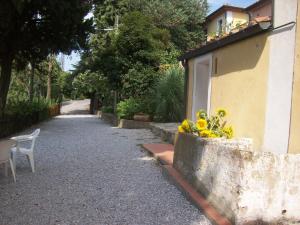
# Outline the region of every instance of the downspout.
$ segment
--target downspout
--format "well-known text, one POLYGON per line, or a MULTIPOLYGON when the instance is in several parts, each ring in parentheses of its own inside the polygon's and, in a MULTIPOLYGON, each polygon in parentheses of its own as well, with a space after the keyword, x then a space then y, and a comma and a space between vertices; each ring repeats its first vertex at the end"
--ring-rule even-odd
POLYGON ((272 4, 271 2, 272 6, 272 13, 271 24, 273 25, 271 25, 273 29, 274 25, 274 21, 275 13, 275 0, 272 0, 272 4))
POLYGON ((184 118, 187 118, 187 114, 188 108, 187 110, 188 103, 187 105, 188 101, 188 84, 189 72, 188 59, 187 61, 186 59, 182 61, 182 64, 185 70, 184 83, 184 118))

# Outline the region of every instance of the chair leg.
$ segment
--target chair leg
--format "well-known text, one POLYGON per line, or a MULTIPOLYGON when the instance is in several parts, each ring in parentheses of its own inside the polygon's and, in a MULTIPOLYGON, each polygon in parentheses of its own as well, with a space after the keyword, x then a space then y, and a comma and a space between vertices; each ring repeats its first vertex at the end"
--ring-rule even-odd
POLYGON ((14 181, 15 183, 16 181, 16 175, 13 162, 10 158, 9 160, 10 166, 14 181))
POLYGON ((16 170, 16 152, 11 152, 11 157, 14 169, 15 172, 16 170))
POLYGON ((33 174, 35 171, 34 158, 32 153, 27 155, 29 160, 30 165, 31 165, 32 170, 33 174))

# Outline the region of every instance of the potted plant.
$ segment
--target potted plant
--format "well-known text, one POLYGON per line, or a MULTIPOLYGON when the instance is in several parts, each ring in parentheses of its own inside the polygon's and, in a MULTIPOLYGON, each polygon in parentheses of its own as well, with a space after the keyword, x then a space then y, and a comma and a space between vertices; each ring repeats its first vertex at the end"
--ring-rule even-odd
POLYGON ((178 132, 181 133, 189 133, 202 138, 224 138, 231 139, 233 136, 233 130, 232 126, 227 126, 227 121, 223 119, 226 117, 227 113, 225 109, 218 109, 215 115, 213 115, 209 117, 205 111, 204 110, 200 110, 197 114, 197 119, 196 123, 193 122, 189 120, 184 120, 180 126, 178 128, 178 132))

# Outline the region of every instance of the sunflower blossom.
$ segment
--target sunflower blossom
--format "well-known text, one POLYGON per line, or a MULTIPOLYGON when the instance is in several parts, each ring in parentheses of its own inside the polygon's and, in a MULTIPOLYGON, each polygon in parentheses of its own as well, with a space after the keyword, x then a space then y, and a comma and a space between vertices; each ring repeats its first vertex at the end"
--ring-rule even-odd
POLYGON ((211 134, 211 131, 209 130, 204 130, 200 132, 200 136, 204 138, 209 138, 211 134))
POLYGON ((185 133, 185 131, 182 126, 178 126, 178 132, 181 133, 185 133))
POLYGON ((227 115, 227 111, 224 109, 218 109, 217 111, 217 115, 221 117, 225 117, 227 115))
POLYGON ((188 120, 184 120, 182 123, 181 127, 187 132, 190 132, 191 130, 190 122, 188 120))
POLYGON ((199 119, 196 124, 197 129, 200 131, 207 129, 208 124, 206 120, 204 119, 199 119))

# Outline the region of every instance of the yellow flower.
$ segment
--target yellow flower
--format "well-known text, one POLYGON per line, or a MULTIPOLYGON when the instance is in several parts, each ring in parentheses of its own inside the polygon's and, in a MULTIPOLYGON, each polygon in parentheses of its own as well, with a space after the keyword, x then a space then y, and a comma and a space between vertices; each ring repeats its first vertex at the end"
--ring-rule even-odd
POLYGON ((201 131, 207 129, 207 125, 208 125, 207 121, 204 119, 199 119, 196 124, 196 127, 199 128, 197 129, 201 131))
POLYGON ((186 131, 188 131, 186 132, 190 131, 190 125, 188 120, 184 120, 182 123, 181 127, 186 131))
POLYGON ((218 109, 217 111, 217 115, 221 117, 225 117, 227 115, 227 111, 224 109, 218 109))
POLYGON ((211 134, 211 131, 209 130, 204 130, 200 132, 200 136, 204 138, 208 138, 211 134))
POLYGON ((201 111, 197 112, 196 117, 197 115, 197 119, 205 119, 207 117, 207 113, 203 110, 199 110, 201 111))
POLYGON ((219 136, 212 132, 211 132, 209 136, 209 138, 218 138, 219 136))
POLYGON ((234 134, 234 132, 233 127, 229 126, 231 127, 224 127, 223 130, 224 135, 225 133, 226 138, 230 139, 233 138, 234 134))
POLYGON ((185 130, 181 127, 183 126, 178 126, 178 132, 181 133, 185 133, 185 130))

